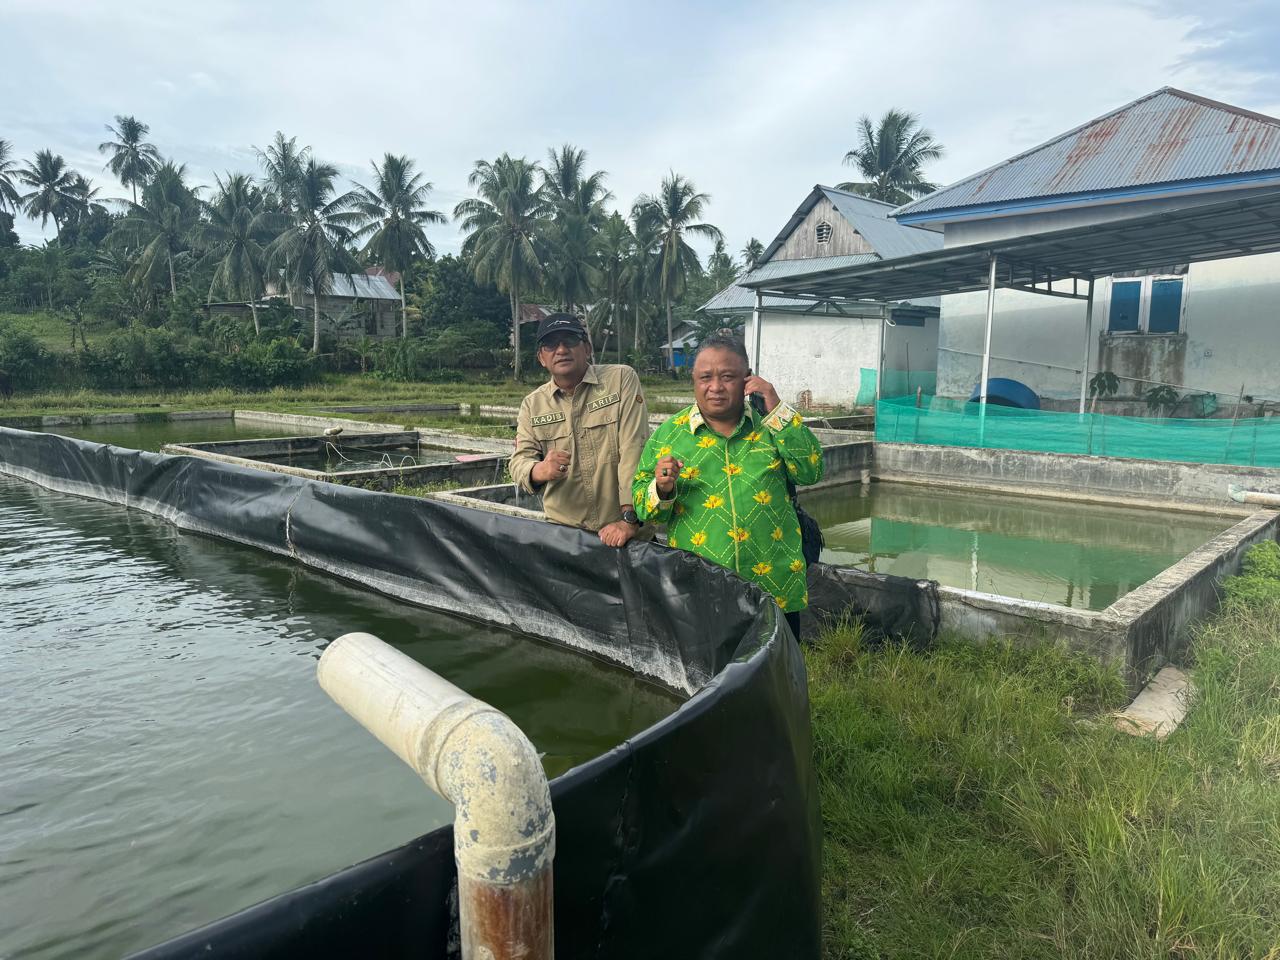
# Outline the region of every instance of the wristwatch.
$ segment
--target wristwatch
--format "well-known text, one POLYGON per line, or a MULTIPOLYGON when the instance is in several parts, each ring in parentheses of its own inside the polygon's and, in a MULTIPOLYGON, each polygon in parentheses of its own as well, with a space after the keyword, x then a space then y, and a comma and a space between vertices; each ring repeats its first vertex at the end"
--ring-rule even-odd
POLYGON ((640 528, 644 525, 638 516, 634 509, 629 508, 621 512, 621 519, 627 523, 640 528))

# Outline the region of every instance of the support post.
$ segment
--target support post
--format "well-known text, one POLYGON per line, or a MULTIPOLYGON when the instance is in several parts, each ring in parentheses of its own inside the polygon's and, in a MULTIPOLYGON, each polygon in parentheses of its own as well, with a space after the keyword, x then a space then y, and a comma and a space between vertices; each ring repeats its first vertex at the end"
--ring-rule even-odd
POLYGON ((1088 290, 1086 300, 1084 345, 1082 364, 1082 374, 1079 404, 1079 413, 1082 417, 1086 409, 1092 334, 1092 321, 1094 298, 1094 281, 1091 276, 1088 283, 1088 290))
POLYGON ((756 288, 754 307, 752 317, 753 345, 753 355, 752 372, 759 376, 760 370, 761 340, 763 304, 763 295, 760 288, 756 288))
POLYGON ((354 633, 341 636, 326 648, 316 669, 320 686, 345 710, 405 762, 438 794, 455 804, 454 846, 458 877, 461 955, 464 960, 553 960, 552 864, 555 844, 555 826, 547 781, 537 752, 522 731, 504 714, 461 690, 370 634, 354 633))
POLYGON ((885 340, 886 328, 889 312, 888 304, 881 304, 880 311, 877 362, 877 373, 875 398, 877 406, 876 413, 878 414, 878 404, 882 397, 885 350, 885 340))
POLYGON ((998 258, 994 251, 989 258, 989 271, 985 331, 979 399, 979 422, 980 430, 979 443, 985 443, 985 420, 988 395, 995 293, 998 258))

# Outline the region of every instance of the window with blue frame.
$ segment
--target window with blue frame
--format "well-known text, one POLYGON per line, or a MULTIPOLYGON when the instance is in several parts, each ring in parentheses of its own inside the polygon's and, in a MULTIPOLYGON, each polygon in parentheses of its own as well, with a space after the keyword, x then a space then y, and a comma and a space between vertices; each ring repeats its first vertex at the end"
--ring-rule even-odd
POLYGON ((1112 281, 1108 328, 1109 333, 1137 333, 1140 328, 1140 314, 1143 280, 1112 281))
POLYGON ((1134 334, 1171 335, 1180 333, 1186 283, 1184 276, 1155 275, 1130 278, 1114 278, 1111 284, 1107 331, 1113 334, 1134 334))

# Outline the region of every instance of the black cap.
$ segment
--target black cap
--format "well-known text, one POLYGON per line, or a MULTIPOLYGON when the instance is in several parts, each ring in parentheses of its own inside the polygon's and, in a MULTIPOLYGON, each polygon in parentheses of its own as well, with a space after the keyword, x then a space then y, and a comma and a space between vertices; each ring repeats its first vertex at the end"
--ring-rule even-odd
POLYGON ((576 334, 584 339, 588 339, 588 332, 579 317, 565 313, 557 313, 546 316, 539 321, 536 340, 539 344, 549 335, 561 332, 576 334))

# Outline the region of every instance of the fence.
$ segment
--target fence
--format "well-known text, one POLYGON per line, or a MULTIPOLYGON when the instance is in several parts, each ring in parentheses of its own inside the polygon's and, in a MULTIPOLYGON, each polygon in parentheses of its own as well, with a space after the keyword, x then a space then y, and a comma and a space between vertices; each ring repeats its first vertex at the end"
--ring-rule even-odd
POLYGON ((882 442, 978 447, 1129 458, 1274 467, 1280 467, 1280 418, 1216 419, 1147 418, 1016 409, 988 404, 984 416, 977 403, 926 395, 918 405, 914 395, 881 400, 877 405, 876 440, 882 442))

